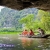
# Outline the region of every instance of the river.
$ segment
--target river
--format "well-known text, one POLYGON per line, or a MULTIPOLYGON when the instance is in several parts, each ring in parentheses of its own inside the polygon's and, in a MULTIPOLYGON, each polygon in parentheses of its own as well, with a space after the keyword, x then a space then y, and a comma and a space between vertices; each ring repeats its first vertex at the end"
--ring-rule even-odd
POLYGON ((0 34, 0 50, 50 50, 50 39, 48 38, 49 39, 45 38, 30 38, 22 37, 18 37, 17 34, 0 34))

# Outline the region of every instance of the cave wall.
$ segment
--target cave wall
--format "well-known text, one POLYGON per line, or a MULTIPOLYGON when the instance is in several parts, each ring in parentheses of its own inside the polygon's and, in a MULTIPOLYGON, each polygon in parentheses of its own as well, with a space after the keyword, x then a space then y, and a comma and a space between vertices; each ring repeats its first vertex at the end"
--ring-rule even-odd
POLYGON ((0 0, 0 5, 3 6, 9 7, 9 8, 21 10, 25 8, 31 8, 32 7, 40 9, 47 11, 50 11, 50 0, 0 0))

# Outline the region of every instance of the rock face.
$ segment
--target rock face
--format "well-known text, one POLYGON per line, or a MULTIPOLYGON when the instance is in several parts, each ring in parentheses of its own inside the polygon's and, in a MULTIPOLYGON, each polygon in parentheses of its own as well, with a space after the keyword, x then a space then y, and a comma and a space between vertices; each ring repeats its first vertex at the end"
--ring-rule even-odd
POLYGON ((0 5, 3 6, 9 7, 9 8, 21 10, 21 9, 28 8, 32 7, 40 9, 47 11, 50 11, 50 0, 0 0, 0 5))

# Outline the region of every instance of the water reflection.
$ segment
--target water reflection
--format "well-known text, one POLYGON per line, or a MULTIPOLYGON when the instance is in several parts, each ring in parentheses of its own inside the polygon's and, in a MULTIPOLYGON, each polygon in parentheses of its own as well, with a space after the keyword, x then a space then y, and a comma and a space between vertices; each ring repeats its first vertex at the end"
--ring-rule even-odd
POLYGON ((33 40, 28 38, 21 38, 22 46, 25 47, 31 46, 33 42, 33 40))
POLYGON ((50 48, 50 41, 47 40, 49 39, 40 39, 42 38, 38 39, 28 38, 21 38, 22 46, 24 48, 28 50, 32 49, 33 50, 33 49, 36 50, 41 50, 44 49, 42 50, 48 49, 49 50, 50 48))

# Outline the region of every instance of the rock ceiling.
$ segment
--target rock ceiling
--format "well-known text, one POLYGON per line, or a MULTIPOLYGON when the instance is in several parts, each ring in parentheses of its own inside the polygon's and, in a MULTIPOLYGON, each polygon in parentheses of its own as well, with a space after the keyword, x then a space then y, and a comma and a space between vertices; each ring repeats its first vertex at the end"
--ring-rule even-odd
POLYGON ((9 8, 21 10, 25 8, 33 8, 31 7, 41 9, 46 11, 50 11, 50 0, 0 0, 0 5, 3 6, 9 7, 9 8))

